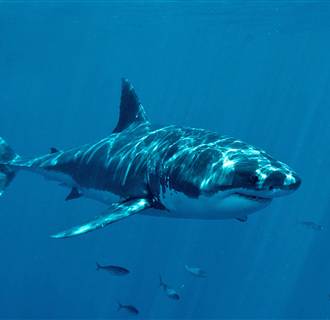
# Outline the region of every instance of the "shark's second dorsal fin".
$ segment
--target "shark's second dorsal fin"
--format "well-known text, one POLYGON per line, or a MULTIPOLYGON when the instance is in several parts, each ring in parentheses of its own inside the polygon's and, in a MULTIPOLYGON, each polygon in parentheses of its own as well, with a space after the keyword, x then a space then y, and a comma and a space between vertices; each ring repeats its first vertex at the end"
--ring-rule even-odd
POLYGON ((54 147, 51 147, 50 150, 50 154, 56 153, 60 152, 58 151, 60 150, 54 147))
POLYGON ((130 82, 126 79, 122 79, 122 86, 120 108, 120 112, 119 119, 117 125, 113 131, 115 133, 121 132, 135 122, 137 124, 141 123, 148 122, 146 114, 142 105, 139 101, 138 97, 133 87, 130 82))

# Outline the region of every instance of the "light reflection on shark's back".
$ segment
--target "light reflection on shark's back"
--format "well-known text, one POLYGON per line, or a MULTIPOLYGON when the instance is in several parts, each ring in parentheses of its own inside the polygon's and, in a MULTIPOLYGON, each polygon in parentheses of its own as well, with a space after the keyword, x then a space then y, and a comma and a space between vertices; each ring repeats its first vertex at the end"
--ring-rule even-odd
POLYGON ((301 182, 296 173, 285 164, 274 159, 262 150, 230 137, 220 136, 207 130, 172 126, 154 128, 149 121, 132 85, 123 79, 119 121, 112 134, 96 143, 64 151, 52 148, 50 154, 27 161, 16 155, 2 139, 0 144, 3 160, 8 153, 10 162, 0 163, 1 185, 7 186, 19 169, 35 171, 72 189, 67 199, 73 199, 84 195, 111 205, 108 213, 86 224, 60 234, 55 237, 66 237, 87 232, 122 219, 138 212, 169 217, 203 219, 230 219, 235 218, 245 222, 247 215, 268 206, 273 198, 287 194, 297 189, 301 182))

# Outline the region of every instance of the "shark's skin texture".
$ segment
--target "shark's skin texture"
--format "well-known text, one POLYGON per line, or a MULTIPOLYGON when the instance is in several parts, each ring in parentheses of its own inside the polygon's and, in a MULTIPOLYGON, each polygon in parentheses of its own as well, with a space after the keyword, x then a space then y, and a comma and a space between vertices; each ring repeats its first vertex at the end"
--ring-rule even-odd
MULTIPOLYGON (((142 202, 134 202, 135 208, 131 211, 180 218, 217 219, 239 218, 242 222, 247 215, 268 205, 273 198, 287 194, 297 189, 301 182, 297 174, 285 164, 274 159, 264 151, 234 138, 219 135, 206 130, 174 126, 154 127, 149 121, 132 85, 125 79, 123 80, 119 122, 112 134, 98 142, 63 151, 52 148, 51 153, 26 161, 15 155, 12 161, 5 163, 6 167, 16 171, 20 169, 35 171, 74 189, 73 194, 90 197, 108 204, 115 202, 120 203, 142 198, 142 202), (148 208, 157 209, 147 211, 148 208), (141 208, 135 209, 141 204, 141 208)), ((120 220, 132 213, 121 212, 120 220)), ((84 231, 72 234, 80 234, 91 230, 84 231)), ((66 236, 62 233, 59 237, 66 236)))
POLYGON ((113 134, 97 143, 51 154, 25 162, 16 161, 16 165, 22 165, 32 169, 64 174, 70 176, 75 182, 78 188, 90 188, 115 194, 124 199, 144 197, 152 193, 153 197, 159 198, 172 190, 184 193, 187 197, 196 198, 202 195, 211 196, 218 192, 238 188, 249 188, 253 190, 269 190, 277 187, 287 190, 294 188, 296 174, 286 165, 272 158, 264 152, 233 138, 220 136, 202 129, 195 129, 170 126, 153 130, 151 126, 143 124, 128 129, 124 132, 113 134))

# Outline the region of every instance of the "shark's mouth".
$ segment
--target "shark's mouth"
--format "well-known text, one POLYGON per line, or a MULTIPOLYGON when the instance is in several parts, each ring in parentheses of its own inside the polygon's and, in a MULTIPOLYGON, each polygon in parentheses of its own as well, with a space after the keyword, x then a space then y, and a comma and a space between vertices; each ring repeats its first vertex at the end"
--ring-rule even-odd
POLYGON ((235 195, 242 197, 249 200, 264 203, 271 202, 272 198, 263 196, 248 194, 237 192, 236 191, 235 195))

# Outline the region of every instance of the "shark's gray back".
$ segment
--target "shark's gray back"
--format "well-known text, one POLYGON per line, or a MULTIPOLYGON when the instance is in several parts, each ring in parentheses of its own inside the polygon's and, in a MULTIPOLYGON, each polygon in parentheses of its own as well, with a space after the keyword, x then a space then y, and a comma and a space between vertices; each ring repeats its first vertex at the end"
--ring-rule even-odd
POLYGON ((63 174, 69 177, 75 187, 109 192, 125 199, 147 197, 158 199, 163 195, 173 190, 191 198, 197 198, 201 195, 210 196, 220 191, 238 188, 252 188, 260 186, 267 186, 268 180, 273 184, 282 185, 286 176, 282 171, 287 170, 290 175, 289 167, 280 162, 275 160, 263 151, 236 139, 220 135, 206 130, 171 126, 156 128, 152 127, 139 100, 131 84, 123 79, 119 121, 112 134, 95 144, 91 144, 65 151, 52 150, 52 153, 25 163, 18 159, 17 165, 22 165, 34 169, 63 174), (275 169, 281 166, 281 170, 275 169))
MULTIPOLYGON (((118 133, 114 133, 96 144, 86 145, 63 152, 62 151, 34 159, 30 166, 44 170, 63 173, 71 177, 80 187, 110 192, 125 198, 129 198, 150 195, 156 197, 170 190, 181 192, 190 197, 195 198, 202 194, 209 195, 241 183, 235 173, 235 165, 239 167, 240 173, 246 164, 246 170, 256 170, 260 164, 258 158, 260 151, 249 145, 229 137, 221 136, 205 130, 171 126, 154 129, 148 124, 133 125, 118 133), (244 163, 244 154, 249 155, 249 162, 244 163), (251 164, 251 153, 255 153, 256 159, 251 164), (228 175, 228 171, 232 171, 232 175, 228 175)), ((269 157, 270 163, 273 158, 269 157)))
POLYGON ((50 153, 30 160, 25 160, 15 154, 5 142, 0 139, 0 195, 13 178, 17 170, 24 169, 35 171, 70 188, 66 201, 84 196, 110 204, 104 213, 86 223, 56 234, 55 238, 69 237, 81 234, 100 228, 138 213, 152 214, 182 218, 207 219, 238 219, 245 222, 248 215, 269 205, 274 197, 289 193, 298 188, 301 182, 300 177, 286 165, 275 160, 263 151, 236 139, 218 135, 207 130, 169 126, 156 128, 151 125, 132 85, 125 78, 122 83, 122 90, 119 120, 112 134, 94 144, 90 144, 64 151, 51 148, 50 153))

